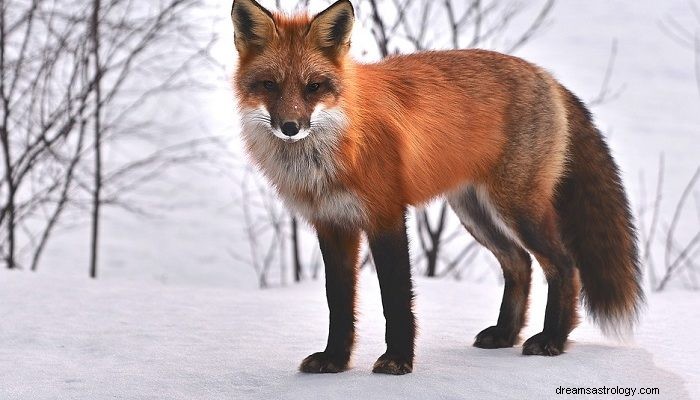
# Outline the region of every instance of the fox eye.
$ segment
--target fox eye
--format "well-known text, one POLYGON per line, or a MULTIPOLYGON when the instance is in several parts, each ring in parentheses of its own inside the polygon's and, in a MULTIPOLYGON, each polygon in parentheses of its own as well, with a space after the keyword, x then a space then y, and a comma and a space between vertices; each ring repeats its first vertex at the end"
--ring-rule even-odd
POLYGON ((320 83, 311 83, 306 86, 306 91, 309 93, 316 93, 320 88, 320 83))
POLYGON ((262 82, 263 87, 268 91, 274 91, 277 89, 277 85, 275 82, 268 80, 262 82))

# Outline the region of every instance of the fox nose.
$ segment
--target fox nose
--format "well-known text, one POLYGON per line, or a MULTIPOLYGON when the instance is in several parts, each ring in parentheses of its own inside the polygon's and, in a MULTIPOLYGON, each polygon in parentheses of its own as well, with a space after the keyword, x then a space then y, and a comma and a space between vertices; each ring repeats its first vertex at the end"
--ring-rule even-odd
POLYGON ((295 122, 286 122, 282 124, 281 129, 282 133, 287 136, 292 137, 299 133, 300 127, 299 129, 299 125, 295 122))

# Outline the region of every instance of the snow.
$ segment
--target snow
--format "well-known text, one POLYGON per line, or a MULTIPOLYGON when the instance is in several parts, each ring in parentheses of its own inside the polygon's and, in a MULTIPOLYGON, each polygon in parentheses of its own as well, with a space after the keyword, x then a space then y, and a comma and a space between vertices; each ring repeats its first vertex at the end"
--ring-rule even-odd
MULTIPOLYGON (((700 350, 696 334, 700 325, 700 295, 673 287, 662 293, 648 293, 648 305, 633 342, 622 344, 609 341, 585 321, 571 335, 572 343, 566 354, 556 358, 522 357, 519 349, 484 350, 471 347, 473 336, 496 321, 502 288, 484 264, 473 267, 486 270, 484 282, 416 279, 419 332, 415 373, 401 377, 372 375, 370 366, 383 351, 383 321, 375 275, 362 273, 358 338, 352 369, 339 375, 302 375, 295 371, 301 359, 324 348, 328 314, 322 281, 257 291, 254 270, 230 255, 244 245, 238 205, 231 176, 211 169, 199 170, 186 166, 170 172, 168 181, 149 189, 152 202, 171 201, 189 206, 160 209, 161 218, 146 218, 117 209, 106 209, 99 281, 87 281, 87 224, 64 230, 51 243, 38 273, 0 271, 0 399, 120 399, 417 398, 444 399, 473 398, 558 398, 556 387, 660 387, 660 399, 700 399, 700 350)), ((603 2, 558 1, 549 28, 516 54, 543 66, 586 101, 595 97, 602 81, 612 40, 617 38, 619 53, 611 85, 626 87, 620 98, 593 109, 598 125, 608 134, 635 208, 639 205, 639 172, 644 169, 650 191, 659 152, 666 153, 667 169, 663 215, 669 216, 673 202, 697 165, 697 143, 700 138, 700 96, 695 88, 692 53, 676 44, 657 28, 661 19, 670 14, 691 27, 696 26, 686 0, 629 2, 614 0, 603 2)), ((190 101, 200 114, 181 116, 183 135, 218 134, 231 142, 232 153, 240 154, 230 84, 222 78, 209 98, 190 101)), ((541 275, 534 276, 529 325, 522 334, 524 339, 540 331, 545 299, 541 275)), ((221 40, 215 57, 231 67, 233 57, 228 17, 221 20, 221 40)), ((682 217, 680 241, 697 231, 697 218, 691 214, 682 217)), ((218 14, 228 15, 230 3, 217 1, 218 14)), ((235 166, 238 173, 246 161, 242 157, 235 166)), ((168 113, 175 126, 180 120, 168 113)))
MULTIPOLYGON (((383 351, 383 321, 375 275, 365 271, 361 280, 358 338, 352 370, 336 375, 306 375, 297 372, 298 363, 308 354, 322 349, 326 341, 327 313, 322 282, 311 282, 292 287, 262 291, 258 290, 168 286, 155 282, 137 282, 125 280, 93 281, 47 275, 4 273, 0 282, 1 321, 0 340, 0 399, 161 399, 258 399, 349 398, 377 399, 556 398, 557 387, 599 387, 660 388, 660 398, 687 399, 700 397, 700 373, 696 364, 697 346, 686 321, 676 316, 696 314, 700 300, 680 292, 654 296, 648 313, 639 330, 637 344, 617 344, 601 339, 594 328, 585 323, 574 332, 568 352, 556 358, 520 356, 520 347, 488 351, 471 347, 472 336, 495 320, 502 292, 498 286, 417 279, 416 311, 420 328, 414 373, 400 377, 371 374, 371 365, 383 351)), ((541 321, 542 296, 534 296, 531 324, 523 335, 537 333, 541 321)))

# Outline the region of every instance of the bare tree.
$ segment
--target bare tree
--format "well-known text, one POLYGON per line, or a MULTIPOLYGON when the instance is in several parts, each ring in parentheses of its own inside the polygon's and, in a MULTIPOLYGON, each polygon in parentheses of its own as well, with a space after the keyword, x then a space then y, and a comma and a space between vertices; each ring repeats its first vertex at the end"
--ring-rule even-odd
POLYGON ((587 102, 588 107, 592 107, 599 106, 614 100, 620 96, 624 90, 624 84, 615 88, 611 88, 611 83, 615 67, 615 63, 617 58, 618 48, 617 40, 615 38, 612 42, 608 62, 599 92, 595 97, 587 102))
POLYGON ((665 273, 655 290, 660 291, 664 289, 674 274, 683 266, 692 266, 692 258, 695 248, 700 242, 700 230, 694 234, 687 244, 680 246, 676 246, 675 236, 679 220, 687 200, 695 186, 700 175, 700 167, 698 167, 683 191, 676 206, 671 222, 667 229, 666 236, 664 257, 665 273))
POLYGON ((166 168, 179 163, 206 160, 219 146, 213 138, 202 138, 166 145, 155 139, 164 129, 140 111, 153 106, 154 100, 183 89, 197 89, 198 80, 189 73, 193 65, 211 61, 207 54, 215 38, 208 33, 200 33, 190 14, 203 7, 201 0, 166 0, 157 4, 127 0, 56 0, 50 1, 26 0, 0 3, 0 110, 0 141, 3 157, 3 169, 0 181, 0 250, 8 268, 20 267, 18 252, 21 248, 31 252, 31 269, 36 271, 42 253, 67 208, 89 209, 92 238, 90 245, 90 276, 96 277, 98 269, 99 229, 103 206, 118 206, 131 211, 140 212, 137 204, 126 196, 162 175, 166 168), (116 160, 104 160, 104 149, 133 139, 151 143, 135 154, 127 154, 116 160))
MULTIPOLYGON (((240 202, 242 210, 246 236, 250 251, 241 253, 232 250, 230 253, 233 258, 253 266, 258 278, 258 284, 260 288, 270 287, 270 271, 275 264, 279 265, 280 277, 280 284, 284 284, 286 270, 285 266, 288 256, 284 250, 289 234, 286 230, 289 214, 286 210, 258 179, 254 177, 250 168, 246 168, 241 183, 241 197, 240 202)), ((297 273, 301 276, 301 270, 297 273)))
MULTIPOLYGON (((683 244, 678 241, 678 234, 679 222, 686 211, 685 207, 700 178, 700 168, 699 166, 687 183, 673 209, 670 221, 665 221, 661 211, 663 202, 664 180, 664 159, 662 155, 659 162, 656 186, 651 207, 647 206, 643 173, 640 176, 642 192, 640 196, 640 205, 637 212, 637 218, 639 222, 642 245, 641 261, 645 266, 649 276, 652 288, 657 291, 664 290, 672 279, 680 276, 680 272, 685 272, 691 281, 691 287, 698 288, 695 276, 697 269, 697 258, 700 254, 700 230, 693 233, 683 244), (654 261, 657 250, 662 261, 661 270, 656 266, 654 261), (645 222, 649 219, 651 220, 649 225, 645 222)), ((700 212, 696 217, 700 225, 700 212)), ((700 207, 696 196, 696 207, 700 207)))
POLYGON ((17 253, 18 247, 18 228, 24 228, 24 220, 40 206, 44 204, 61 185, 55 180, 36 181, 37 172, 50 173, 58 164, 63 152, 55 148, 59 144, 70 143, 69 133, 75 128, 76 115, 85 108, 74 104, 82 104, 90 90, 75 90, 74 85, 82 69, 81 45, 71 41, 76 39, 77 24, 73 23, 57 28, 53 23, 53 9, 41 7, 39 1, 24 2, 2 3, 0 10, 1 31, 0 48, 0 63, 2 110, 1 140, 4 158, 4 171, 0 189, 6 193, 5 202, 0 209, 0 224, 4 229, 7 238, 6 263, 8 268, 18 267, 17 253), (61 73, 68 85, 62 85, 53 80, 61 73))
MULTIPOLYGON (((673 210, 670 222, 664 218, 661 211, 663 199, 665 168, 663 153, 659 161, 654 199, 650 208, 646 206, 646 193, 642 192, 638 216, 643 244, 642 260, 650 277, 652 288, 657 291, 664 290, 673 279, 681 276, 681 272, 685 272, 693 288, 698 289, 698 283, 695 275, 698 270, 696 258, 700 255, 700 230, 695 232, 683 243, 679 243, 679 224, 685 211, 685 207, 694 191, 700 176, 700 167, 698 167, 683 189, 673 210), (654 259, 655 250, 660 248, 663 262, 661 272, 657 269, 654 259), (648 229, 645 222, 649 213, 651 213, 651 219, 648 229)), ((697 29, 690 28, 685 26, 672 16, 668 16, 660 21, 660 28, 676 43, 692 51, 696 57, 694 66, 697 89, 700 95, 700 38, 697 33, 697 29)), ((688 2, 689 6, 698 26, 700 26, 700 7, 694 2, 688 2)), ((700 196, 695 192, 698 224, 700 224, 700 196)), ((644 177, 641 173, 640 178, 642 190, 644 189, 644 177)))
POLYGON ((441 48, 453 48, 488 47, 511 53, 518 50, 536 36, 546 24, 555 3, 555 0, 544 0, 537 14, 524 30, 518 33, 508 32, 512 25, 526 10, 523 3, 513 1, 495 0, 490 1, 476 0, 459 1, 449 0, 430 1, 422 0, 365 0, 369 5, 371 30, 382 58, 395 53, 441 48))
POLYGON ((93 6, 91 24, 91 37, 93 45, 92 55, 95 80, 93 121, 94 125, 94 142, 93 146, 94 156, 94 185, 92 195, 92 217, 90 247, 90 278, 97 278, 97 265, 98 247, 102 181, 102 129, 101 124, 103 103, 102 102, 102 66, 100 60, 100 22, 101 0, 93 0, 93 6))
POLYGON ((61 183, 62 187, 53 210, 49 215, 45 227, 40 235, 40 238, 35 248, 31 263, 31 270, 36 272, 41 257, 50 237, 54 230, 69 201, 69 192, 73 186, 76 167, 81 160, 82 154, 84 149, 83 145, 86 132, 86 125, 87 121, 84 118, 80 123, 78 135, 78 141, 72 158, 70 159, 61 183))
POLYGON ((442 245, 443 234, 445 233, 445 228, 447 216, 447 201, 442 201, 440 207, 438 220, 435 227, 431 224, 426 210, 416 211, 416 215, 418 231, 417 233, 422 251, 426 261, 426 266, 425 275, 428 277, 437 277, 438 256, 442 245))
POLYGON ((300 282, 303 277, 303 267, 301 262, 300 253, 300 229, 297 216, 292 216, 291 221, 291 235, 293 254, 294 282, 300 282))

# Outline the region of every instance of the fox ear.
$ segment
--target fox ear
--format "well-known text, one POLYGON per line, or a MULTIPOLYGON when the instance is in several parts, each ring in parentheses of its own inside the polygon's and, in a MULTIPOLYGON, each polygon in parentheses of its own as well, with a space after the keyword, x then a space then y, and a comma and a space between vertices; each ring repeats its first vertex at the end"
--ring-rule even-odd
POLYGON ((273 18, 272 13, 263 7, 254 0, 234 0, 232 8, 231 15, 234 27, 234 36, 235 46, 241 55, 263 48, 275 34, 275 24, 273 18))
POLYGON ((342 54, 349 49, 351 36, 354 20, 354 10, 350 0, 339 0, 322 12, 315 16, 311 23, 309 31, 310 36, 320 48, 331 50, 336 55, 342 54))

